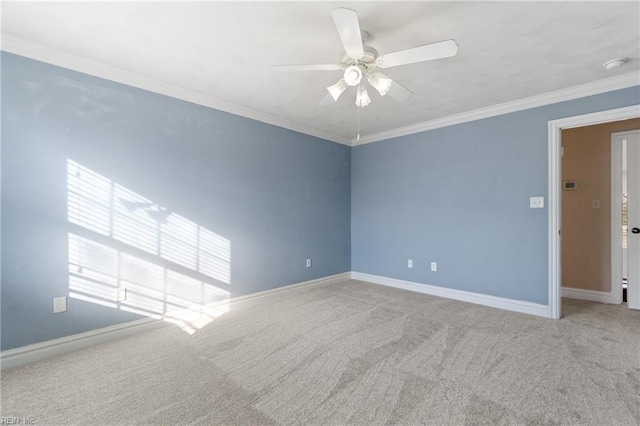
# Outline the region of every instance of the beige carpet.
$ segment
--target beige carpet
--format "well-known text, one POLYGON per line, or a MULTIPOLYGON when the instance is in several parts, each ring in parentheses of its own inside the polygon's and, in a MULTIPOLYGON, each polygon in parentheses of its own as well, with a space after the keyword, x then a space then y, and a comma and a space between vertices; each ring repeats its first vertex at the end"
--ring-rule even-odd
POLYGON ((623 307, 568 300, 563 301, 564 319, 555 321, 354 281, 337 284, 305 287, 234 304, 230 310, 190 336, 175 325, 2 372, 2 415, 32 418, 38 424, 305 424, 326 425, 359 424, 640 424, 640 313, 623 307))

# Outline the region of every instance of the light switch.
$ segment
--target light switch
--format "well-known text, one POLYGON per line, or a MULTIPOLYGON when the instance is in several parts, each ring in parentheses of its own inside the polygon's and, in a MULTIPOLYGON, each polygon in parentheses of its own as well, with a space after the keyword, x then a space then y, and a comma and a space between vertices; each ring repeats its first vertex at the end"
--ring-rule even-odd
POLYGON ((544 208, 544 197, 530 197, 530 208, 544 208))

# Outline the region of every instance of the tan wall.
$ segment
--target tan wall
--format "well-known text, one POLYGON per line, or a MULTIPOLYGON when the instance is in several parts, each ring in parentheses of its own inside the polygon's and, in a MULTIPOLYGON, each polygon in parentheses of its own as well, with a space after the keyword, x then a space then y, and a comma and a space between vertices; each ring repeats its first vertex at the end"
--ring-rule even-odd
POLYGON ((562 191, 562 285, 568 287, 609 292, 611 288, 611 133, 636 129, 640 129, 640 119, 635 119, 565 130, 562 133, 562 144, 564 148, 564 154, 562 158, 562 180, 578 180, 578 190, 562 191))

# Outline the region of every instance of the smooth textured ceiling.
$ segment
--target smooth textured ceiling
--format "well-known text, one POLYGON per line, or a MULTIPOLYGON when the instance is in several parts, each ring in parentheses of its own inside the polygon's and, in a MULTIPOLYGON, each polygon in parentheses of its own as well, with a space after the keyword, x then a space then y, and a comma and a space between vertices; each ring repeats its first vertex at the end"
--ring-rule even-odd
POLYGON ((382 54, 452 38, 460 45, 457 57, 386 69, 385 73, 416 93, 410 101, 401 104, 370 89, 373 104, 361 110, 361 134, 368 135, 639 70, 640 3, 636 2, 511 2, 368 2, 346 3, 311 2, 235 3, 122 2, 116 3, 4 3, 2 7, 2 30, 4 35, 99 62, 350 139, 356 134, 355 94, 353 87, 333 106, 321 107, 317 104, 326 93, 325 87, 341 78, 340 71, 280 73, 270 67, 277 64, 337 63, 342 53, 341 43, 330 15, 331 8, 348 7, 358 11, 361 27, 373 36, 368 42, 382 54), (611 71, 602 68, 603 61, 620 56, 631 58, 627 66, 611 71))

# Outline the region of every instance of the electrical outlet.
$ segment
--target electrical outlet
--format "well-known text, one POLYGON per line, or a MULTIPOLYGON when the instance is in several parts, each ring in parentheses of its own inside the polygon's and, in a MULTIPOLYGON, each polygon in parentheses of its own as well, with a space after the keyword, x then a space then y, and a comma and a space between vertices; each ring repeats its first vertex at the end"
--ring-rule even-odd
POLYGON ((306 268, 311 268, 312 266, 312 260, 311 258, 307 258, 306 261, 306 268))
POLYGON ((67 300, 66 296, 62 296, 64 297, 58 297, 53 299, 53 312, 55 313, 59 313, 66 312, 67 310, 67 300))
POLYGON ((407 263, 407 267, 409 268, 413 268, 413 261, 412 259, 408 259, 407 263))
POLYGON ((126 288, 120 288, 116 289, 116 301, 119 302, 126 301, 127 297, 127 293, 126 288))
POLYGON ((431 262, 431 271, 437 271, 437 263, 435 262, 431 262))

